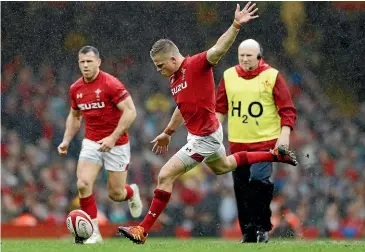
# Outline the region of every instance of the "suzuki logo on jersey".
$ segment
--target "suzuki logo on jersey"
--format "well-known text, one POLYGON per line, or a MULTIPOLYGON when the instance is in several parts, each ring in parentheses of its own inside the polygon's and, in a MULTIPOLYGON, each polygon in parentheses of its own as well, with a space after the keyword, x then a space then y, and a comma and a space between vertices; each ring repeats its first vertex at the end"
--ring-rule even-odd
POLYGON ((100 109, 105 107, 105 103, 103 102, 92 102, 94 103, 84 104, 78 104, 78 106, 80 109, 81 110, 87 110, 96 109, 100 109))
POLYGON ((181 91, 182 90, 186 88, 187 88, 187 83, 186 81, 182 83, 177 85, 177 86, 171 89, 172 94, 174 95, 181 91))
POLYGON ((76 97, 77 99, 81 99, 83 96, 83 94, 81 93, 77 94, 76 97))

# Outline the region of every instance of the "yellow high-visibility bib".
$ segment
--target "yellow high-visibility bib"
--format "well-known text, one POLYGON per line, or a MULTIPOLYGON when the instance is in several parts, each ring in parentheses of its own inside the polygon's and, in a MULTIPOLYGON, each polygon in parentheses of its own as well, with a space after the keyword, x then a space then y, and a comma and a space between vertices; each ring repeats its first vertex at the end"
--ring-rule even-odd
POLYGON ((235 67, 227 69, 224 73, 224 78, 228 104, 228 138, 230 142, 247 143, 251 143, 272 140, 278 138, 281 132, 281 120, 276 107, 273 94, 273 90, 278 73, 276 69, 271 68, 263 71, 259 75, 252 79, 245 79, 239 76, 235 67))

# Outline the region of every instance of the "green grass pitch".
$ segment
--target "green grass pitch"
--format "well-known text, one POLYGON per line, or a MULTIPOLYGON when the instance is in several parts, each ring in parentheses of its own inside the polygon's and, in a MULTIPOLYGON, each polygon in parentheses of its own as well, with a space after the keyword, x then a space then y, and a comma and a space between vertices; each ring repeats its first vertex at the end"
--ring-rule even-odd
POLYGON ((75 245, 71 239, 64 239, 54 240, 48 239, 40 240, 24 239, 20 240, 6 239, 1 241, 1 252, 8 252, 81 252, 85 251, 90 252, 128 252, 141 251, 166 252, 170 251, 177 252, 191 252, 195 251, 200 252, 247 252, 251 251, 260 252, 302 252, 306 251, 313 252, 320 252, 324 251, 333 252, 343 252, 347 251, 356 252, 365 252, 365 241, 334 241, 326 240, 308 241, 271 239, 269 243, 265 244, 241 244, 237 241, 217 239, 208 239, 203 238, 199 239, 181 240, 173 238, 149 238, 145 245, 137 245, 124 238, 114 238, 112 239, 106 239, 103 244, 89 245, 75 245))

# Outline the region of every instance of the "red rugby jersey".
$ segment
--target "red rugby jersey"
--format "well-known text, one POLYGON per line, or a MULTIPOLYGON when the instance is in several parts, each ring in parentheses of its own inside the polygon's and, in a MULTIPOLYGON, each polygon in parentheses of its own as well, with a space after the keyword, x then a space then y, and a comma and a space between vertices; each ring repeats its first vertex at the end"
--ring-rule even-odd
POLYGON ((170 88, 176 103, 184 119, 188 132, 194 135, 203 136, 210 135, 218 129, 219 123, 215 113, 215 91, 214 78, 211 64, 207 61, 207 51, 195 55, 186 57, 183 62, 178 71, 173 74, 170 78, 170 88))
MULTIPOLYGON (((96 79, 92 82, 88 83, 84 82, 83 78, 78 79, 75 83, 71 85, 69 94, 72 108, 79 111, 80 109, 85 121, 85 138, 94 141, 98 141, 105 137, 109 136, 116 128, 123 113, 115 106, 129 96, 129 94, 125 87, 118 79, 107 73, 100 71, 96 79)), ((129 141, 127 131, 117 140, 116 145, 123 145, 129 141)))

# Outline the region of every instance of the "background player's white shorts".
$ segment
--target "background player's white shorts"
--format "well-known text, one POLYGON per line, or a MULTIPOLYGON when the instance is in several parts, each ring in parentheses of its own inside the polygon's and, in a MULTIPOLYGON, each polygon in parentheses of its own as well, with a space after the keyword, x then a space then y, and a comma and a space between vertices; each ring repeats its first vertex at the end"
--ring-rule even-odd
POLYGON ((206 136, 198 136, 188 133, 187 140, 187 144, 182 147, 175 155, 180 159, 181 159, 185 166, 185 170, 187 171, 195 167, 199 163, 204 161, 204 162, 208 163, 216 160, 223 156, 227 155, 223 143, 223 132, 222 125, 221 125, 215 132, 210 135, 206 136))
POLYGON ((107 170, 112 171, 125 171, 130 161, 131 154, 130 153, 130 146, 129 142, 123 145, 114 146, 109 152, 102 152, 98 151, 101 145, 96 142, 92 141, 88 139, 84 139, 82 142, 82 146, 79 158, 79 160, 83 160, 93 162, 98 164, 102 166, 107 170))

